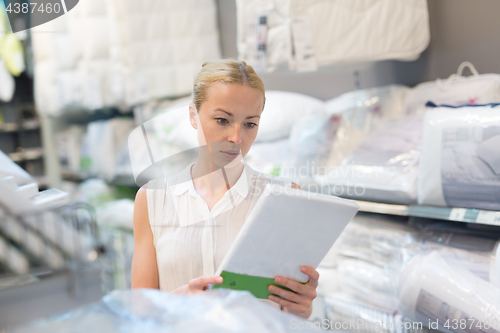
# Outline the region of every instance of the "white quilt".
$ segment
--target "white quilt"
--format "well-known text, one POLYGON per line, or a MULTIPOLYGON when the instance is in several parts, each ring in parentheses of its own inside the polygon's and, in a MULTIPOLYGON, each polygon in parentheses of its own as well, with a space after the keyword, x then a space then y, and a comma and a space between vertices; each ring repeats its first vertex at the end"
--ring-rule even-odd
POLYGON ((407 60, 415 60, 428 45, 430 38, 429 20, 426 0, 276 0, 263 2, 258 0, 237 0, 238 40, 237 45, 240 58, 263 70, 271 71, 282 65, 288 64, 290 68, 305 71, 315 70, 319 66, 377 61, 389 59, 407 60), (258 45, 265 45, 265 62, 258 45), (261 17, 266 17, 263 25, 261 17))

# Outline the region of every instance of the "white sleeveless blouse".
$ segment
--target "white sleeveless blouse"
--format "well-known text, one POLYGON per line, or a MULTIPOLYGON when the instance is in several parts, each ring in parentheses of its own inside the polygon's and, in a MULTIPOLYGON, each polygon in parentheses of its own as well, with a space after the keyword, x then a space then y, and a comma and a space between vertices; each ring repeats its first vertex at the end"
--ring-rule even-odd
MULTIPOLYGON (((157 260, 160 290, 169 292, 188 283, 191 279, 205 275, 214 275, 231 245, 245 221, 247 216, 263 192, 266 185, 270 183, 288 187, 292 184, 291 180, 262 173, 254 170, 244 163, 244 170, 233 187, 229 189, 210 212, 206 203, 196 191, 194 187, 191 175, 191 164, 176 175, 166 179, 158 179, 150 181, 147 185, 147 198, 149 219, 154 239, 157 260)), ((268 301, 268 303, 279 308, 278 304, 268 301)))

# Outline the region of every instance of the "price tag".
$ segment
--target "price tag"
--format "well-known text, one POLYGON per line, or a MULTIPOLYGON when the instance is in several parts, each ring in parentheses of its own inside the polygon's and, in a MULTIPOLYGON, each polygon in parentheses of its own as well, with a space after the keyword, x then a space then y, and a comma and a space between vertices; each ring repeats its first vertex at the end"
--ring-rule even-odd
POLYGON ((454 221, 463 221, 466 213, 467 209, 463 208, 452 208, 449 216, 449 220, 454 221))
POLYGON ((476 219, 476 223, 480 223, 487 224, 496 225, 500 226, 500 212, 492 211, 487 211, 481 210, 483 211, 480 211, 476 219))

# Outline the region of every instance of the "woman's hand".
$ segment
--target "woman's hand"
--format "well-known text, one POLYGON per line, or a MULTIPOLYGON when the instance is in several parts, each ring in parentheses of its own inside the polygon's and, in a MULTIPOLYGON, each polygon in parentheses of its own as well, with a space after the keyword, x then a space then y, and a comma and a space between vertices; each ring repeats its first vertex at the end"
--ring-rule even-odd
POLYGON ((220 276, 202 276, 197 278, 191 279, 188 284, 182 286, 172 291, 173 293, 190 294, 195 294, 206 290, 209 284, 219 284, 223 282, 223 278, 220 276))
POLYGON ((312 301, 317 297, 316 289, 318 285, 319 273, 313 268, 306 266, 301 266, 301 272, 309 276, 308 282, 304 285, 296 281, 284 277, 278 276, 275 278, 275 282, 292 290, 290 291, 284 289, 273 285, 269 286, 269 291, 279 296, 270 295, 269 299, 281 305, 283 310, 294 314, 306 319, 308 319, 312 311, 312 301))

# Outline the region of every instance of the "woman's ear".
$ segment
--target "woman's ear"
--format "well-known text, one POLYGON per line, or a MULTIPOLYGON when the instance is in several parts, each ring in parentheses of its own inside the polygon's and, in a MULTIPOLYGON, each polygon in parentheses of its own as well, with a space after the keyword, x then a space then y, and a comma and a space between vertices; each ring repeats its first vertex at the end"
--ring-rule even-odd
POLYGON ((197 112, 196 107, 194 104, 190 104, 189 107, 189 118, 191 126, 195 129, 197 129, 197 112))

